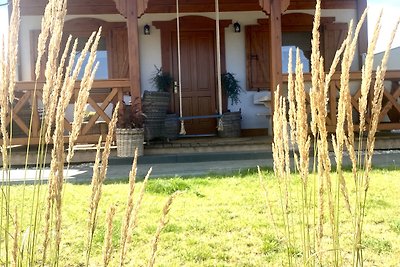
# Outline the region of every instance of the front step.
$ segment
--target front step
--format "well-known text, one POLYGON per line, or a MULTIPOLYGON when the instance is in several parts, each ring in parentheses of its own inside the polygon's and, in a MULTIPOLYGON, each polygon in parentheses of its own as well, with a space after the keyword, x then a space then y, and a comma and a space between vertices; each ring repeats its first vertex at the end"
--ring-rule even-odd
POLYGON ((272 147, 271 144, 272 140, 271 137, 263 136, 256 137, 226 138, 213 137, 205 138, 190 138, 180 139, 169 142, 151 142, 145 146, 145 155, 175 154, 188 153, 190 154, 195 153, 211 153, 232 152, 271 151, 272 147))

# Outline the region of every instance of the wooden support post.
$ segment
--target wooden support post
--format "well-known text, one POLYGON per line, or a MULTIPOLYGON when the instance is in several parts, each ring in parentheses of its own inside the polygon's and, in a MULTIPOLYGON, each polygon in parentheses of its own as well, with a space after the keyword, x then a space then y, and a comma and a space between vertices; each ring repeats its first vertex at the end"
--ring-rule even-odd
MULTIPOLYGON (((368 47, 368 20, 367 17, 361 29, 359 39, 358 37, 358 42, 359 62, 359 69, 361 70, 362 68, 363 54, 367 53, 368 47)), ((357 0, 357 18, 359 21, 363 13, 367 6, 367 1, 365 0, 357 0)))
POLYGON ((279 84, 282 93, 282 39, 281 13, 281 0, 271 0, 270 9, 270 28, 269 32, 270 48, 270 81, 271 99, 272 97, 271 106, 271 114, 273 114, 275 108, 274 103, 275 92, 279 84))
POLYGON ((126 4, 127 12, 126 11, 127 19, 128 41, 129 67, 131 93, 132 105, 138 105, 134 108, 141 108, 141 94, 140 71, 139 36, 138 23, 137 0, 126 0, 126 4))

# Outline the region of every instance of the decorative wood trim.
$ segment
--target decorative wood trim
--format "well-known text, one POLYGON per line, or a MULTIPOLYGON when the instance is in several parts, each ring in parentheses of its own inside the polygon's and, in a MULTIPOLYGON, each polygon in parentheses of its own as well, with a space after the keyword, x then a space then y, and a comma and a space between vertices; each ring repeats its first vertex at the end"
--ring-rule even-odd
MULTIPOLYGON (((136 2, 137 12, 138 17, 140 17, 146 12, 148 5, 149 0, 112 0, 115 2, 116 6, 116 8, 120 14, 126 18, 127 18, 127 11, 128 13, 127 6, 131 4, 126 2, 129 1, 127 2, 131 1, 136 2)), ((134 3, 133 3, 134 5, 136 4, 134 3)))
MULTIPOLYGON (((175 0, 68 0, 68 14, 74 15, 89 14, 121 14, 126 17, 126 10, 127 2, 135 2, 137 7, 137 12, 138 18, 145 13, 175 13, 175 0)), ((220 0, 220 12, 237 11, 263 11, 270 15, 271 0, 220 0)), ((180 8, 181 12, 214 12, 214 0, 193 0, 189 3, 185 2, 181 3, 180 8)), ((43 15, 46 0, 21 0, 21 15, 43 15)), ((286 10, 315 9, 315 0, 281 0, 281 14, 286 10)), ((324 0, 322 3, 322 9, 357 9, 358 2, 366 0, 324 0)))
POLYGON ((141 17, 146 11, 148 7, 148 4, 149 0, 137 0, 138 16, 141 17))
POLYGON ((116 6, 116 8, 121 15, 126 18, 127 16, 126 4, 126 0, 112 0, 115 2, 116 6))
POLYGON ((259 0, 259 6, 260 6, 262 11, 267 14, 270 14, 271 6, 271 1, 269 0, 259 0))
POLYGON ((282 0, 281 3, 281 13, 284 13, 289 7, 291 0, 282 0))

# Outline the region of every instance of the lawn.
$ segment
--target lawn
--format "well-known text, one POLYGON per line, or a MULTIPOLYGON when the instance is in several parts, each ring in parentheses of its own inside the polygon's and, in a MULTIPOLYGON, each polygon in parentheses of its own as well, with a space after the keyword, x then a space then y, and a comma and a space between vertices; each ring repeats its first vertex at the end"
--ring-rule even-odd
MULTIPOLYGON (((155 233, 162 208, 169 194, 177 190, 185 191, 176 198, 170 213, 169 223, 162 233, 156 262, 156 266, 278 266, 285 265, 285 250, 282 237, 275 232, 266 204, 265 197, 257 174, 229 176, 217 176, 185 179, 154 179, 149 182, 139 217, 139 224, 134 232, 127 266, 145 265, 150 252, 150 241, 155 233)), ((400 171, 377 170, 373 172, 367 206, 364 241, 365 251, 364 255, 366 266, 397 266, 400 262, 400 196, 398 192, 400 188, 400 171)), ((91 186, 66 184, 64 193, 63 238, 61 250, 61 266, 82 266, 84 262, 84 243, 86 239, 87 209, 91 186)), ((117 206, 117 213, 114 223, 116 228, 112 243, 117 247, 120 235, 121 221, 128 191, 127 182, 114 183, 103 186, 103 196, 100 204, 98 229, 95 234, 93 251, 92 266, 101 264, 101 254, 105 229, 104 223, 106 210, 111 203, 117 206)), ((277 183, 270 172, 264 172, 270 189, 271 200, 276 200, 277 183)), ((352 236, 347 231, 352 227, 344 208, 341 223, 342 234, 352 236)), ((21 203, 22 186, 12 187, 14 203, 21 203)), ((343 251, 352 251, 348 242, 343 242, 343 251)), ((32 189, 28 185, 25 189, 26 200, 32 189)), ((299 183, 294 181, 294 192, 300 190, 299 183)), ((275 218, 279 218, 279 210, 274 210, 275 218)))

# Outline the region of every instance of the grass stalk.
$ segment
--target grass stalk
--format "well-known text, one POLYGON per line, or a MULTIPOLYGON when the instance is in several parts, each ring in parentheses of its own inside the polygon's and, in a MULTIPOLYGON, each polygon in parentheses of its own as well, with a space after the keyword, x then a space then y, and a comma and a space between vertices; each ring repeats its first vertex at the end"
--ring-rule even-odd
POLYGON ((181 192, 177 191, 169 197, 165 204, 163 209, 161 218, 158 225, 155 235, 151 243, 151 251, 149 259, 147 266, 149 267, 153 267, 155 263, 159 240, 160 240, 160 236, 163 229, 164 229, 168 222, 168 217, 167 217, 170 211, 171 207, 172 204, 174 200, 180 193, 181 192))
MULTIPOLYGON (((288 117, 291 128, 292 149, 298 149, 298 155, 294 150, 294 159, 299 175, 299 181, 302 185, 297 200, 298 206, 285 207, 281 204, 286 240, 300 239, 302 246, 302 266, 318 265, 326 265, 340 266, 344 264, 342 244, 341 222, 343 208, 348 211, 353 221, 354 240, 353 251, 353 266, 363 266, 363 252, 362 241, 366 202, 369 185, 369 173, 372 158, 377 125, 380 120, 381 103, 384 89, 383 83, 386 69, 387 58, 391 43, 389 45, 381 65, 376 74, 371 111, 371 121, 368 125, 368 134, 364 160, 361 165, 360 156, 363 149, 362 139, 356 151, 353 117, 352 95, 350 91, 350 75, 351 65, 357 46, 359 33, 366 17, 366 10, 362 15, 356 26, 351 21, 346 39, 336 53, 328 73, 324 69, 324 59, 321 55, 319 42, 320 36, 319 30, 320 24, 321 1, 317 0, 314 21, 311 60, 312 86, 309 94, 310 98, 311 118, 310 123, 307 117, 306 101, 302 67, 297 51, 295 80, 293 83, 291 51, 289 55, 288 93, 289 105, 288 117), (341 59, 340 87, 337 114, 337 121, 335 135, 331 137, 336 163, 336 174, 331 174, 331 161, 329 154, 328 132, 326 127, 328 114, 327 107, 328 91, 337 89, 331 87, 331 80, 341 59), (349 191, 342 166, 343 162, 343 153, 347 151, 352 164, 352 174, 354 182, 354 192, 349 191), (314 158, 312 170, 312 180, 309 179, 309 156, 310 143, 309 122, 311 133, 314 138, 314 158), (288 226, 287 210, 294 210, 299 207, 298 216, 298 221, 288 226), (326 200, 329 214, 330 235, 326 235, 324 231, 326 200), (298 224, 300 228, 300 233, 296 238, 291 234, 289 228, 293 229, 298 224), (324 255, 329 252, 329 258, 324 255), (329 244, 330 248, 325 248, 329 244)), ((291 176, 289 172, 285 171, 287 160, 284 161, 286 141, 281 129, 286 122, 286 108, 277 92, 275 101, 273 150, 274 158, 274 171, 279 184, 281 203, 287 202, 283 187, 290 188, 283 183, 291 176)), ((361 86, 361 95, 358 101, 360 108, 360 139, 366 127, 367 99, 372 78, 373 54, 380 26, 378 22, 363 70, 361 86)), ((293 264, 294 260, 288 252, 288 261, 289 265, 293 264)), ((396 25, 392 38, 397 30, 396 25)))

